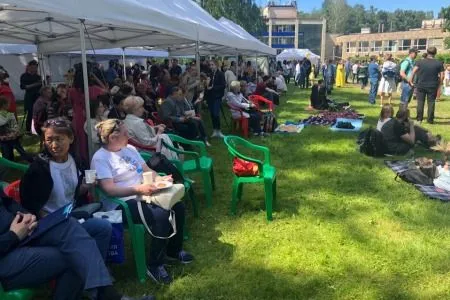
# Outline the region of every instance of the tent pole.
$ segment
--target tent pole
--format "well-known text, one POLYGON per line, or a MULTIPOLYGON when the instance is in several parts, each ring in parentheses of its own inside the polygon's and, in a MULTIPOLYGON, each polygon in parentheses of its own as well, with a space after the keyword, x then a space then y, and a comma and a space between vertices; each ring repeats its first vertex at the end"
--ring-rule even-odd
POLYGON ((38 69, 41 76, 41 80, 44 86, 45 84, 46 86, 46 79, 43 67, 44 62, 43 61, 43 57, 41 53, 39 43, 36 44, 37 51, 38 65, 38 69))
POLYGON ((124 83, 127 80, 126 75, 126 67, 125 52, 125 48, 122 48, 122 59, 123 67, 123 71, 124 83))
POLYGON ((200 60, 199 43, 200 45, 199 39, 198 24, 196 28, 197 30, 197 36, 196 47, 196 51, 195 55, 196 63, 197 77, 200 82, 200 60))
POLYGON ((89 100, 88 72, 87 67, 86 50, 85 37, 84 24, 84 20, 80 20, 80 33, 81 53, 82 65, 83 77, 85 108, 85 113, 87 124, 88 145, 89 161, 93 154, 92 134, 91 125, 92 127, 91 121, 89 100))
POLYGON ((258 83, 258 59, 257 54, 255 54, 256 68, 256 83, 258 83))

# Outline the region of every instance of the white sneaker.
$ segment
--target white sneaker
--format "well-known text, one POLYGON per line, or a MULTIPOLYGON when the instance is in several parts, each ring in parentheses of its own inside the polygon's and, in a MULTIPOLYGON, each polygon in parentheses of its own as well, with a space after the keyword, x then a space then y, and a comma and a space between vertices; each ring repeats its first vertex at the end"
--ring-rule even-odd
POLYGON ((207 147, 211 147, 211 144, 207 141, 205 141, 205 144, 207 147))
POLYGON ((211 138, 217 137, 218 135, 218 131, 217 130, 213 130, 213 135, 212 133, 211 138))
POLYGON ((217 135, 215 135, 219 138, 223 138, 222 139, 225 137, 219 129, 217 132, 217 135))

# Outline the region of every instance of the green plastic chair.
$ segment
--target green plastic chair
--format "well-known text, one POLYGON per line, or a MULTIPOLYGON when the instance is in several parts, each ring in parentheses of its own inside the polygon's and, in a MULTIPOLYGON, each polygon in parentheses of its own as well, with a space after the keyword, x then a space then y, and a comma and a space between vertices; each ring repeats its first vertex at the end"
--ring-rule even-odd
POLYGON ((126 219, 126 224, 131 240, 134 257, 135 261, 138 280, 143 284, 146 280, 146 276, 147 266, 146 262, 145 249, 145 229, 143 224, 134 224, 127 202, 115 197, 111 197, 107 195, 98 187, 96 187, 96 194, 98 199, 110 201, 121 206, 125 213, 126 219))
POLYGON ((29 289, 22 289, 10 291, 4 291, 4 290, 0 283, 0 299, 3 300, 31 300, 33 297, 33 291, 29 289))
MULTIPOLYGON (((197 201, 192 185, 193 185, 193 181, 186 177, 183 168, 182 163, 178 160, 171 160, 171 161, 179 171, 183 177, 184 181, 183 183, 185 187, 185 192, 191 201, 193 210, 194 217, 198 217, 198 205, 197 201)), ((141 157, 147 162, 152 156, 152 154, 148 152, 140 152, 141 157)))
POLYGON ((254 144, 240 137, 231 135, 225 137, 224 140, 229 152, 233 158, 238 158, 258 164, 259 175, 246 177, 241 177, 234 174, 231 207, 231 214, 236 215, 236 210, 237 202, 241 200, 243 189, 243 183, 264 183, 265 193, 265 201, 267 220, 272 221, 272 210, 276 202, 276 168, 270 164, 270 152, 268 148, 254 144), (237 150, 238 146, 263 153, 264 157, 264 161, 249 157, 242 154, 237 150))
POLYGON ((172 134, 167 134, 173 142, 177 142, 183 144, 189 145, 198 150, 198 152, 192 151, 181 150, 172 146, 168 145, 163 141, 164 146, 169 149, 179 154, 183 154, 185 158, 184 162, 179 161, 185 174, 200 172, 202 176, 207 204, 208 208, 212 206, 212 191, 215 190, 215 181, 213 167, 213 162, 212 158, 207 155, 206 147, 204 143, 199 141, 194 141, 185 139, 179 136, 172 134), (192 159, 187 159, 188 157, 192 157, 192 159))
POLYGON ((17 170, 24 172, 26 172, 28 169, 29 165, 18 163, 11 161, 2 157, 0 157, 0 166, 17 170))

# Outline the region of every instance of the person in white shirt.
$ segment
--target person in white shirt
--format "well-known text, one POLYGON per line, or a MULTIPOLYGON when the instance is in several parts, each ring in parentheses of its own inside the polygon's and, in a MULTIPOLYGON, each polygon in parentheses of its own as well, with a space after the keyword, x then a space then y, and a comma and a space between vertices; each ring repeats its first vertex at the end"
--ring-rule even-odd
POLYGON ((381 130, 384 125, 385 124, 393 118, 394 114, 394 110, 391 104, 384 104, 382 108, 380 113, 380 117, 377 123, 377 125, 376 129, 381 132, 381 130))
MULTIPOLYGON (((147 273, 156 283, 171 284, 172 278, 165 268, 164 263, 165 259, 177 261, 183 264, 191 263, 194 259, 192 255, 183 250, 183 237, 185 214, 185 208, 183 202, 178 202, 184 195, 184 184, 174 184, 163 191, 158 190, 156 183, 152 184, 143 184, 143 172, 153 172, 154 182, 163 181, 172 181, 171 176, 159 177, 157 173, 150 169, 135 148, 128 144, 128 129, 122 121, 115 119, 109 119, 98 124, 97 128, 103 147, 94 154, 91 164, 91 168, 96 170, 98 183, 101 189, 110 197, 118 197, 127 203, 133 222, 137 224, 143 224, 143 218, 152 231, 152 241, 148 260, 147 273), (141 199, 143 196, 162 197, 171 197, 171 202, 175 203, 169 211, 152 204, 142 203, 141 199), (169 219, 172 210, 175 214, 175 224, 169 219), (170 238, 171 233, 176 233, 170 238), (157 238, 153 236, 164 237, 157 238)), ((117 204, 104 199, 104 209, 113 210, 119 208, 117 204)))
POLYGON ((301 67, 300 61, 299 60, 296 64, 295 69, 295 74, 294 79, 296 87, 297 86, 300 79, 301 67))
POLYGON ((383 64, 381 74, 382 72, 382 77, 379 86, 379 91, 381 103, 381 106, 383 106, 384 97, 388 96, 389 105, 392 101, 392 94, 396 89, 396 84, 397 66, 393 59, 392 54, 387 54, 385 62, 383 64))
POLYGON ((275 79, 275 82, 277 89, 278 92, 287 92, 287 87, 284 76, 283 75, 281 71, 279 71, 278 70, 277 75, 275 79))
POLYGON ((245 98, 241 92, 241 83, 238 81, 233 81, 231 84, 230 90, 227 94, 226 99, 233 119, 248 118, 249 120, 249 125, 253 132, 255 136, 263 136, 266 135, 262 132, 260 124, 261 120, 261 114, 255 110, 255 105, 245 98))
POLYGON ((164 133, 166 126, 162 124, 154 127, 150 126, 142 117, 145 113, 144 105, 144 101, 141 97, 133 96, 129 96, 124 101, 124 109, 127 114, 124 122, 128 130, 129 138, 133 140, 136 144, 140 144, 146 147, 154 147, 157 153, 161 153, 169 159, 179 159, 178 154, 163 146, 163 142, 172 147, 174 146, 169 136, 164 133))
POLYGON ((352 65, 352 83, 354 84, 356 79, 356 84, 358 80, 358 73, 359 63, 356 63, 352 65))
POLYGON ((226 84, 227 86, 226 91, 228 91, 230 90, 230 86, 232 81, 236 81, 237 79, 236 75, 233 72, 228 66, 229 65, 224 65, 223 67, 226 84))

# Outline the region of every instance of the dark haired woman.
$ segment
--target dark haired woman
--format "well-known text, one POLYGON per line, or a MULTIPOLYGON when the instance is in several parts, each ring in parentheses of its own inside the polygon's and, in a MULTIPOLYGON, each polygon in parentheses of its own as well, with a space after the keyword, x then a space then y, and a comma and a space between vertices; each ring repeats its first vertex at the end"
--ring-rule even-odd
MULTIPOLYGON (((84 183, 84 173, 71 150, 74 142, 74 134, 70 122, 63 118, 56 118, 45 121, 42 131, 44 142, 44 150, 36 157, 23 177, 20 186, 20 194, 23 207, 37 216, 44 217, 49 214, 68 204, 73 203, 75 207, 87 203, 87 194, 90 186, 84 183)), ((111 236, 111 225, 108 221, 100 219, 90 218, 82 224, 85 229, 96 241, 101 254, 105 259, 111 236)))

